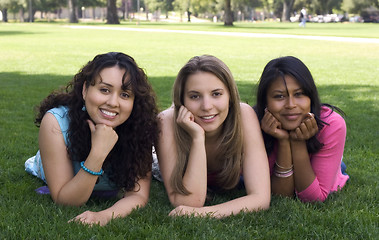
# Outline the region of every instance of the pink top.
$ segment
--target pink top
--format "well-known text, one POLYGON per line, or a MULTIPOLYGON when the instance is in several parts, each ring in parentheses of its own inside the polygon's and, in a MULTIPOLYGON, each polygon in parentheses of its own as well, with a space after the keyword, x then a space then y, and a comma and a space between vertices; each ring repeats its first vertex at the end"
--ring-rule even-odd
MULTIPOLYGON (((341 161, 343 156, 346 134, 346 125, 344 120, 338 113, 334 112, 331 113, 331 109, 324 106, 321 109, 320 119, 330 125, 325 125, 318 134, 318 140, 325 145, 320 150, 320 151, 314 154, 310 154, 311 165, 316 177, 312 183, 304 190, 296 193, 299 199, 305 202, 320 201, 324 201, 331 192, 337 191, 343 187, 349 178, 349 175, 343 175, 341 171, 341 161)), ((277 144, 275 144, 273 152, 269 156, 270 173, 273 174, 275 162, 277 154, 277 144)))

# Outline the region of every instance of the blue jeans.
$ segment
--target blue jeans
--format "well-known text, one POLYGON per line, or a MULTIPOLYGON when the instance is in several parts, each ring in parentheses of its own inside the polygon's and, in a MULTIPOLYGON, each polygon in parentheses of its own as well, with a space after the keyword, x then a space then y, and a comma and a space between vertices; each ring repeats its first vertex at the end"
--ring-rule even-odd
POLYGON ((345 163, 342 161, 341 162, 341 171, 343 175, 347 175, 346 172, 346 168, 347 168, 345 163))

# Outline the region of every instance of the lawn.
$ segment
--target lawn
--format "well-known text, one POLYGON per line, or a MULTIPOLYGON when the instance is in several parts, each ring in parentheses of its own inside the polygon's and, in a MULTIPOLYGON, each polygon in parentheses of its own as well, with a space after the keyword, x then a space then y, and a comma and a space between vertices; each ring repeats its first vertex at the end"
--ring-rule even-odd
MULTIPOLYGON (((176 33, 121 31, 102 29, 73 29, 64 24, 30 23, 0 23, 0 231, 0 239, 377 239, 379 219, 378 197, 379 193, 379 150, 378 146, 379 130, 379 44, 341 42, 299 39, 255 38, 176 33), (114 220, 105 227, 90 227, 66 222, 85 210, 97 211, 109 207, 116 199, 104 200, 92 199, 84 206, 78 208, 54 205, 49 196, 36 194, 34 190, 44 184, 24 171, 24 161, 38 151, 38 128, 34 126, 35 106, 54 89, 66 84, 79 69, 97 54, 111 51, 121 51, 133 56, 140 66, 144 68, 157 94, 161 111, 171 104, 171 87, 177 73, 190 57, 209 53, 220 58, 230 67, 238 84, 242 101, 253 105, 255 101, 255 87, 263 68, 268 61, 278 56, 293 55, 302 59, 312 72, 317 84, 322 101, 338 106, 345 111, 348 132, 344 157, 350 179, 346 186, 341 192, 331 195, 325 203, 305 204, 297 200, 273 197, 269 211, 255 213, 245 213, 219 220, 206 218, 168 217, 171 207, 162 184, 153 179, 149 204, 145 208, 134 211, 128 218, 114 220)), ((221 31, 370 38, 379 38, 379 24, 308 24, 306 29, 299 28, 297 23, 242 23, 228 29, 219 24, 190 24, 142 23, 138 26, 134 23, 124 23, 115 28, 143 28, 204 31, 221 31)), ((233 191, 225 195, 217 195, 210 205, 240 196, 244 191, 233 191)), ((106 27, 106 25, 90 24, 97 26, 106 27)))

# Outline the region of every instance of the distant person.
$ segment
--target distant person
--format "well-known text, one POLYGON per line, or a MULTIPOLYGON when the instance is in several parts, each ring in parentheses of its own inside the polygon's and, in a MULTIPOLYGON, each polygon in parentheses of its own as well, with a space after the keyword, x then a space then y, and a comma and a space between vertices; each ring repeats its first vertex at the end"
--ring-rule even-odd
POLYGON ((173 106, 159 114, 161 130, 159 140, 156 148, 162 177, 170 202, 176 208, 169 212, 171 216, 183 215, 208 216, 220 218, 244 211, 248 212, 266 209, 270 206, 270 189, 268 163, 258 120, 253 110, 248 104, 241 103, 237 87, 229 68, 220 60, 214 56, 205 55, 192 57, 180 70, 173 87, 173 106), (227 202, 211 206, 204 206, 207 196, 207 190, 223 192, 238 187, 243 182, 247 195, 227 202))
POLYGON ((299 26, 304 27, 306 26, 307 13, 305 8, 303 7, 300 12, 300 22, 299 26))
POLYGON ((260 79, 257 95, 257 103, 255 107, 262 129, 271 172, 271 187, 273 194, 292 197, 295 193, 298 198, 305 202, 324 201, 329 194, 343 188, 349 176, 345 174, 345 166, 342 161, 346 135, 346 126, 343 116, 343 112, 338 108, 328 104, 321 104, 313 78, 310 72, 303 62, 293 56, 288 56, 271 60, 265 67, 260 79))
POLYGON ((39 150, 36 156, 26 161, 25 165, 28 172, 39 177, 47 183, 49 192, 54 202, 63 205, 79 206, 85 204, 91 196, 111 195, 115 196, 122 189, 122 198, 109 208, 99 212, 86 211, 71 220, 87 224, 95 224, 106 225, 112 218, 126 217, 133 209, 144 206, 148 201, 151 177, 152 146, 158 134, 156 117, 157 113, 155 98, 151 87, 143 70, 139 68, 132 57, 118 52, 112 52, 98 55, 84 66, 74 77, 63 92, 54 92, 42 101, 36 121, 39 128, 39 150))

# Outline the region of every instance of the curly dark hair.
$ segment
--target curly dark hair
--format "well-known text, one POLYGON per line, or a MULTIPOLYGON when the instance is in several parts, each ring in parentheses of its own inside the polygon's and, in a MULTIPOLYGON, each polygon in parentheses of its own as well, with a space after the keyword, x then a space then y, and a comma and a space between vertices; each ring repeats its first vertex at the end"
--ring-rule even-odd
POLYGON ((73 79, 64 89, 53 92, 40 103, 35 121, 36 125, 39 127, 43 117, 48 110, 60 106, 67 106, 69 110, 68 114, 70 121, 68 132, 68 143, 67 150, 72 161, 83 161, 87 158, 91 148, 91 133, 87 121, 89 118, 88 112, 82 110, 84 103, 82 92, 83 86, 95 85, 95 79, 103 69, 116 66, 126 70, 122 82, 122 86, 123 90, 131 88, 135 97, 134 100, 133 109, 129 118, 115 129, 119 137, 117 142, 114 147, 105 160, 103 166, 104 170, 112 181, 119 187, 123 188, 127 191, 133 190, 138 180, 146 176, 151 169, 152 159, 152 146, 157 139, 158 133, 156 96, 151 86, 143 69, 139 68, 133 58, 123 53, 117 52, 110 52, 103 54, 99 54, 91 61, 86 64, 73 78, 73 79))
MULTIPOLYGON (((267 105, 267 92, 273 81, 275 81, 278 77, 282 78, 285 84, 284 76, 289 75, 295 78, 303 90, 306 96, 310 97, 311 103, 311 112, 314 114, 319 130, 323 128, 326 123, 320 119, 321 106, 326 106, 336 111, 343 116, 345 116, 344 112, 340 109, 332 105, 324 103, 321 103, 315 83, 310 71, 304 63, 298 58, 291 56, 284 56, 286 57, 281 57, 271 60, 265 67, 262 73, 257 90, 257 103, 254 108, 260 122, 264 115, 264 110, 267 105)), ((324 143, 318 142, 317 134, 306 141, 308 153, 317 153, 322 147, 324 143)), ((267 153, 270 154, 273 149, 274 142, 274 138, 262 131, 267 153)))

